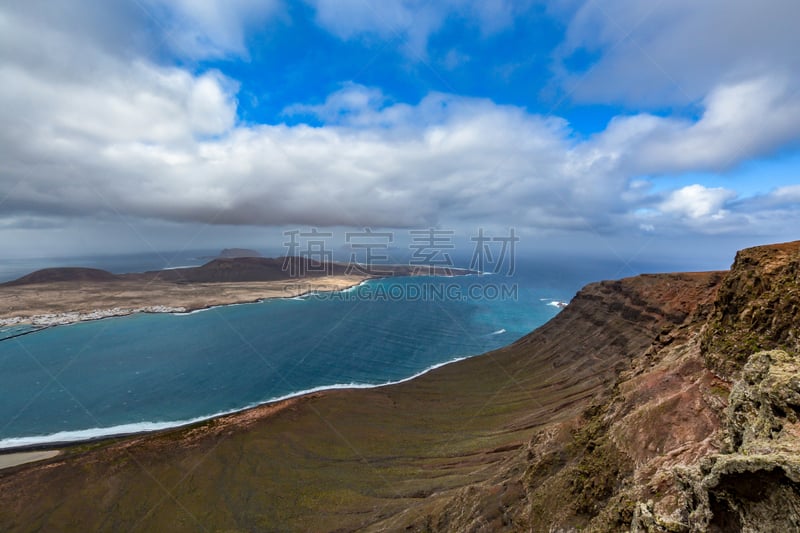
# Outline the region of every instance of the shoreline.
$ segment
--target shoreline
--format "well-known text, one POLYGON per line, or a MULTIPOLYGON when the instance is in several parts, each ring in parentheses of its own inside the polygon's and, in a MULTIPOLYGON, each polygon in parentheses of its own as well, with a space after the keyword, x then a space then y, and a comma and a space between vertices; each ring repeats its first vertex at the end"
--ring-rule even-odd
MULTIPOLYGON (((443 367, 485 354, 476 354, 457 357, 444 362, 434 364, 408 377, 377 384, 354 383, 323 385, 291 393, 231 410, 184 420, 161 422, 140 422, 102 428, 93 428, 59 432, 48 435, 0 439, 0 458, 9 455, 32 452, 60 452, 56 455, 62 455, 65 450, 83 445, 107 441, 152 435, 183 429, 216 420, 245 415, 260 409, 272 407, 276 408, 286 402, 297 401, 307 397, 338 391, 374 389, 393 386, 411 381, 443 367), (3 441, 8 441, 55 437, 59 435, 75 434, 94 431, 110 430, 115 428, 120 428, 117 432, 74 438, 63 437, 59 440, 23 443, 6 447, 1 446, 3 441), (158 426, 150 429, 132 430, 121 430, 125 427, 132 427, 138 425, 158 426)), ((8 467, 0 466, 0 471, 8 467)))
POLYGON ((133 309, 123 308, 98 309, 89 313, 72 312, 36 315, 27 317, 21 316, 0 319, 0 327, 29 326, 39 327, 38 329, 9 337, 3 340, 39 331, 46 328, 118 317, 122 317, 140 313, 158 314, 188 312, 184 307, 154 306, 133 309))

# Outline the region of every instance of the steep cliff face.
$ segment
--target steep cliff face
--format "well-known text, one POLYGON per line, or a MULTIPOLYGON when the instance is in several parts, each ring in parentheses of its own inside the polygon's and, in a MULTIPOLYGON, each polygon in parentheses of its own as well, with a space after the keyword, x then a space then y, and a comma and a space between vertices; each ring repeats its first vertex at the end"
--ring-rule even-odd
POLYGON ((563 530, 665 532, 714 531, 795 531, 800 529, 800 424, 800 360, 798 350, 800 242, 743 250, 721 282, 716 296, 675 327, 666 327, 649 347, 633 358, 630 368, 620 373, 611 399, 586 411, 581 419, 553 426, 535 436, 529 445, 530 460, 526 480, 532 505, 526 510, 532 530, 563 530), (777 347, 785 349, 765 352, 758 350, 777 347))
MULTIPOLYGON (((668 369, 656 369, 639 379, 632 376, 637 364, 651 370, 656 361, 653 353, 684 340, 700 318, 708 316, 723 272, 642 276, 592 284, 580 291, 562 315, 508 349, 519 350, 523 347, 540 350, 553 346, 552 363, 573 375, 578 367, 590 369, 583 379, 590 379, 602 368, 615 371, 592 396, 587 396, 557 417, 535 427, 532 438, 517 453, 495 467, 487 480, 463 487, 452 496, 421 508, 420 517, 414 520, 407 515, 382 522, 377 530, 442 531, 565 531, 588 528, 603 531, 629 529, 635 510, 634 494, 620 489, 633 486, 635 475, 647 476, 641 466, 650 459, 660 458, 661 452, 691 438, 683 453, 687 456, 707 452, 706 437, 720 426, 713 410, 705 408, 695 374, 700 366, 699 350, 695 349, 695 360, 681 369, 681 374, 663 380, 657 373, 668 374, 668 369), (692 420, 681 432, 650 431, 652 419, 666 412, 677 421, 692 420), (627 386, 620 383, 619 375, 629 375, 627 386), (669 395, 669 407, 659 403, 669 395)), ((705 372, 700 380, 714 380, 712 374, 705 372)), ((655 461, 646 465, 652 470, 657 468, 655 461)))
MULTIPOLYGON (((540 428, 517 458, 523 469, 498 476, 498 487, 517 479, 525 493, 515 508, 506 510, 515 529, 534 531, 570 531, 576 529, 602 531, 628 530, 633 520, 638 499, 654 494, 677 500, 678 488, 669 488, 673 480, 667 473, 672 466, 692 461, 716 449, 710 437, 720 428, 719 411, 725 404, 707 391, 718 385, 719 380, 703 367, 698 345, 689 343, 712 308, 723 273, 646 276, 589 286, 570 306, 606 298, 605 303, 591 309, 619 308, 628 328, 650 325, 641 345, 618 346, 621 357, 615 380, 574 415, 540 428)), ((489 491, 472 491, 472 506, 490 506, 489 491)), ((474 524, 451 523, 445 529, 453 532, 474 524)), ((591 357, 592 345, 580 349, 583 358, 591 357)), ((594 316, 601 329, 605 316, 594 316)), ((464 507, 461 501, 452 508, 464 507)))
POLYGON ((795 353, 800 349, 800 285, 800 246, 797 242, 751 248, 738 252, 732 268, 721 285, 715 308, 703 337, 703 351, 709 366, 719 373, 729 378, 735 378, 751 354, 757 351, 783 348, 795 353))

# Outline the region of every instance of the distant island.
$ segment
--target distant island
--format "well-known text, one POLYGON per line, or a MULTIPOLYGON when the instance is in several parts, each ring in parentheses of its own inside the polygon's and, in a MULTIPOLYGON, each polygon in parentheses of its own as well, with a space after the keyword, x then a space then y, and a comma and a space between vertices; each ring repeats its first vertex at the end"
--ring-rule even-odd
MULTIPOLYGON (((136 273, 116 274, 99 269, 75 267, 49 268, 39 270, 0 285, 0 300, 5 304, 0 310, 0 327, 23 324, 50 326, 143 312, 186 312, 221 305, 254 302, 270 298, 295 297, 306 293, 342 290, 359 284, 369 279, 394 276, 439 275, 460 275, 474 273, 466 269, 402 265, 376 265, 372 268, 336 262, 322 263, 296 256, 273 258, 242 256, 238 257, 215 258, 199 267, 185 267, 136 273)), ((247 250, 227 249, 221 252, 236 255, 247 250)))

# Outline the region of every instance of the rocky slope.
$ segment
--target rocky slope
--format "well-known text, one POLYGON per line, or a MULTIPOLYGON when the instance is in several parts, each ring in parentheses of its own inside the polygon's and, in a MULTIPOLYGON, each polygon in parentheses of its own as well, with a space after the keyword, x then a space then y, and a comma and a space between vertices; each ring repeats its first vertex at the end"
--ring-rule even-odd
POLYGON ((799 529, 800 362, 796 345, 797 316, 789 313, 798 303, 796 291, 800 242, 740 252, 731 272, 642 276, 586 286, 554 320, 507 348, 438 369, 412 381, 381 389, 332 391, 264 407, 184 429, 73 448, 65 456, 0 472, 0 529, 12 531, 146 530, 209 531, 386 531, 790 531, 799 529))
POLYGON ((729 378, 735 377, 750 355, 759 350, 782 348, 794 354, 800 350, 800 247, 796 242, 745 249, 737 254, 732 269, 721 286, 715 308, 703 337, 703 349, 709 366, 729 378))
POLYGON ((564 530, 662 532, 715 531, 800 531, 800 428, 797 417, 800 407, 800 360, 797 349, 800 242, 746 249, 738 254, 731 270, 720 280, 712 306, 702 304, 680 325, 664 329, 647 349, 633 357, 629 369, 620 373, 609 400, 586 409, 582 419, 563 423, 536 434, 528 446, 529 459, 525 480, 531 506, 519 511, 533 531, 564 530), (760 351, 777 347, 786 350, 760 351))

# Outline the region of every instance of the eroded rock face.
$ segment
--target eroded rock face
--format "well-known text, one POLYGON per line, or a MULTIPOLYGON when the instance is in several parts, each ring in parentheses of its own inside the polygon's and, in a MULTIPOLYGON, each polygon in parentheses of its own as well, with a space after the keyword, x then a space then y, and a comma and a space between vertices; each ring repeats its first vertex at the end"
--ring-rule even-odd
POLYGON ((669 531, 714 531, 779 532, 800 530, 800 444, 797 411, 800 407, 800 357, 778 350, 757 353, 750 357, 742 372, 742 378, 736 382, 731 392, 725 419, 725 453, 709 455, 696 465, 676 469, 678 480, 683 486, 685 506, 680 520, 669 519, 654 512, 652 502, 638 504, 631 530, 652 532, 669 531))
POLYGON ((694 312, 663 326, 659 335, 618 377, 613 394, 583 420, 539 436, 568 435, 560 438, 534 438, 530 445, 528 477, 531 524, 545 530, 575 528, 588 531, 681 532, 710 531, 800 531, 800 319, 800 241, 740 251, 731 270, 718 286, 712 305, 699 304, 694 312))
POLYGON ((732 450, 747 454, 757 454, 781 452, 796 454, 800 451, 800 421, 797 416, 800 411, 800 358, 784 351, 777 350, 753 354, 744 368, 742 379, 738 381, 732 390, 729 402, 728 414, 729 430, 729 444, 732 450))

